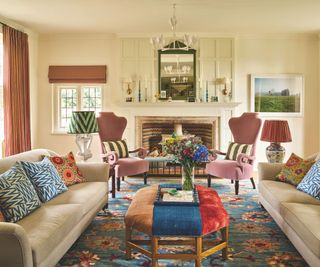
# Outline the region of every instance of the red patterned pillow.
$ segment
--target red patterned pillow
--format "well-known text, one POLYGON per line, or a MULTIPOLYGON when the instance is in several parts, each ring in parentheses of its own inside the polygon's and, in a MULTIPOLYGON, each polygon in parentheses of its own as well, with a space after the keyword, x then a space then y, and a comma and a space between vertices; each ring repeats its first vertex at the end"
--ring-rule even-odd
POLYGON ((297 186, 302 180, 306 174, 315 162, 314 160, 305 160, 302 158, 293 153, 292 153, 288 160, 281 170, 281 172, 276 176, 277 180, 291 184, 297 186))
POLYGON ((58 156, 48 157, 48 158, 52 163, 54 165, 63 181, 66 186, 70 186, 74 184, 85 182, 85 180, 76 163, 72 152, 70 152, 64 157, 58 156))

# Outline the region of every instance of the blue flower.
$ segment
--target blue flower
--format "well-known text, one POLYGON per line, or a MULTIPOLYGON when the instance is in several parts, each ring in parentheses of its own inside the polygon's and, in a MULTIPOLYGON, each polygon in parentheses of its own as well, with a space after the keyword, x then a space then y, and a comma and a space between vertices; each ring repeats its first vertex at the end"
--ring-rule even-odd
POLYGON ((198 149, 194 152, 193 159, 196 162, 208 161, 209 152, 206 146, 203 145, 199 145, 198 149))

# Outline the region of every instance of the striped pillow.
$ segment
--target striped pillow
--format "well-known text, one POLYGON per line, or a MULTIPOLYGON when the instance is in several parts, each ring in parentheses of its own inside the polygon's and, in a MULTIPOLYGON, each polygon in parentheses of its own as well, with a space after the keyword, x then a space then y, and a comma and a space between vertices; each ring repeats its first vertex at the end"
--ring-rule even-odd
POLYGON ((105 149, 106 153, 108 153, 112 151, 114 151, 118 154, 119 158, 125 158, 129 156, 128 148, 127 145, 126 140, 121 140, 119 141, 115 141, 103 142, 105 149))
POLYGON ((232 160, 236 160, 238 155, 242 153, 248 155, 250 155, 251 154, 252 146, 251 144, 241 144, 233 142, 232 141, 229 145, 227 153, 225 159, 232 160))

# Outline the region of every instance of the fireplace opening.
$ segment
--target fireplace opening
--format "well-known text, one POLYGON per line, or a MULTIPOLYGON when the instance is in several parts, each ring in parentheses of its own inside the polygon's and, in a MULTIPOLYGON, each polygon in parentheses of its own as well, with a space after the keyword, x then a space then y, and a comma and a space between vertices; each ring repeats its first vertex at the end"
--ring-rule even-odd
POLYGON ((211 149, 218 149, 219 145, 219 140, 218 117, 171 117, 149 116, 136 116, 136 143, 137 147, 142 146, 150 151, 157 149, 161 152, 162 151, 161 142, 165 136, 170 136, 174 131, 185 134, 189 134, 194 135, 200 137, 204 145, 211 149))
MULTIPOLYGON (((156 176, 177 176, 181 175, 181 167, 166 160, 166 156, 163 152, 161 142, 166 138, 170 137, 174 131, 179 135, 184 134, 189 134, 199 136, 205 146, 209 149, 219 149, 219 130, 218 125, 219 117, 171 117, 149 116, 136 116, 136 143, 137 147, 143 147, 149 150, 148 160, 150 161, 149 175, 156 176)), ((204 170, 205 164, 202 166, 197 166, 194 173, 199 176, 204 176, 206 175, 204 170)))

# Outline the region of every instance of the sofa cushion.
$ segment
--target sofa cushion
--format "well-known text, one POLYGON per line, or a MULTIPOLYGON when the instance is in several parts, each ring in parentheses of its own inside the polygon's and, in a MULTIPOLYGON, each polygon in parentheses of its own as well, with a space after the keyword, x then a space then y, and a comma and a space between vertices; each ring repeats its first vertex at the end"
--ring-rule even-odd
POLYGON ((85 182, 85 180, 76 163, 74 156, 72 152, 70 152, 65 156, 64 157, 58 156, 48 157, 48 158, 55 167, 63 181, 66 186, 70 186, 74 184, 85 182))
POLYGON ((21 219, 39 207, 40 207, 41 203, 34 188, 32 184, 29 180, 22 166, 18 163, 17 163, 5 172, 0 175, 0 208, 7 222, 15 222, 21 219))
POLYGON ((0 164, 0 173, 2 173, 9 169, 18 161, 28 161, 35 162, 43 160, 43 156, 51 156, 55 154, 54 152, 44 149, 35 149, 33 150, 32 150, 17 154, 7 157, 1 159, 0 164))
POLYGON ((259 182, 258 189, 259 187, 259 194, 263 195, 264 198, 280 213, 281 203, 286 202, 299 203, 303 203, 316 205, 320 205, 320 201, 312 197, 307 194, 297 190, 295 186, 285 183, 277 181, 265 180, 259 182))
POLYGON ((279 181, 285 182, 296 186, 298 185, 314 163, 316 161, 312 160, 305 160, 302 158, 292 153, 285 165, 283 167, 281 171, 276 177, 279 181))
POLYGON ((318 257, 320 257, 320 229, 319 225, 320 219, 320 206, 316 205, 297 203, 282 203, 281 213, 286 222, 291 226, 304 242, 313 253, 318 257))
POLYGON ((78 211, 81 209, 80 205, 74 204, 68 204, 64 205, 44 205, 28 216, 16 223, 23 227, 26 232, 28 238, 32 249, 33 258, 35 262, 34 266, 37 266, 66 238, 68 234, 79 222, 82 216, 81 212, 78 211))
POLYGON ((68 191, 58 196, 45 204, 46 205, 69 204, 81 204, 81 208, 84 215, 93 208, 96 208, 96 206, 104 196, 108 194, 107 186, 105 182, 87 182, 83 183, 77 184, 68 187, 68 191))
POLYGON ((320 200, 320 160, 318 160, 312 167, 307 174, 303 179, 299 185, 298 185, 297 189, 310 195, 320 200))
POLYGON ((41 201, 44 202, 48 201, 58 195, 68 190, 63 182, 57 171, 48 158, 44 158, 41 162, 34 162, 20 161, 28 177, 34 186, 41 201))

